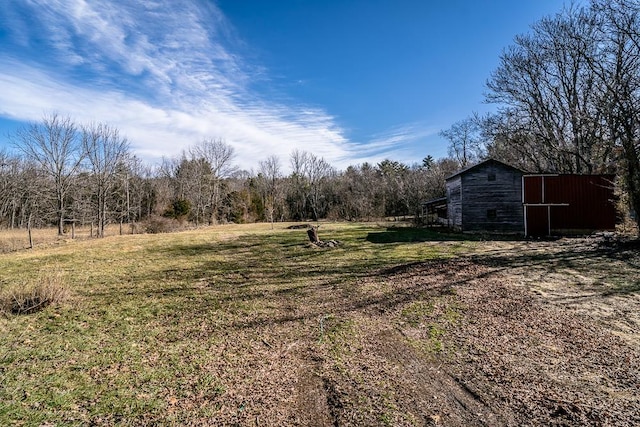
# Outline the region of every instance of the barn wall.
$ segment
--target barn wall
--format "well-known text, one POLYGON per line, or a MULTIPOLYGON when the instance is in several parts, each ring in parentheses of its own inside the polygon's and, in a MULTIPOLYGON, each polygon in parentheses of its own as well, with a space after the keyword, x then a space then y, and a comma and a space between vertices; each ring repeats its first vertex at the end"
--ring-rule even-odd
POLYGON ((463 203, 462 207, 463 231, 491 231, 524 233, 524 218, 522 202, 522 172, 495 162, 489 162, 461 175, 462 187, 462 197, 463 203))
POLYGON ((614 175, 550 175, 536 176, 524 176, 525 198, 525 204, 543 205, 547 212, 547 218, 537 215, 529 215, 531 209, 540 209, 536 206, 527 206, 527 234, 532 235, 555 235, 583 233, 599 230, 615 230, 616 215, 613 186, 614 175), (539 222, 546 222, 545 227, 539 222))
POLYGON ((461 176, 457 176, 446 181, 447 201, 447 211, 449 226, 458 229, 462 229, 463 220, 462 215, 462 199, 461 176))
POLYGON ((524 192, 523 192, 525 204, 542 204, 544 201, 544 189, 543 176, 535 175, 537 176, 529 176, 525 175, 524 178, 524 192))

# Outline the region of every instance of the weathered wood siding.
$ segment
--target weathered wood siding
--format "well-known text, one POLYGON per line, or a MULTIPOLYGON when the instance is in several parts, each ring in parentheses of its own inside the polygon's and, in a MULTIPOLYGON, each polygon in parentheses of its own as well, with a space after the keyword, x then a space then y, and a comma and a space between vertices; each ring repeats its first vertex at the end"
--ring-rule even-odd
POLYGON ((495 160, 491 159, 459 172, 446 180, 448 217, 449 226, 462 231, 482 231, 520 233, 524 233, 524 210, 522 200, 522 171, 495 160))
POLYGON ((462 229, 462 200, 461 175, 446 181, 447 201, 447 213, 449 224, 449 226, 457 229, 462 229))
POLYGON ((462 192, 462 231, 491 231, 524 233, 524 219, 522 199, 522 172, 495 162, 489 162, 460 175, 462 192))

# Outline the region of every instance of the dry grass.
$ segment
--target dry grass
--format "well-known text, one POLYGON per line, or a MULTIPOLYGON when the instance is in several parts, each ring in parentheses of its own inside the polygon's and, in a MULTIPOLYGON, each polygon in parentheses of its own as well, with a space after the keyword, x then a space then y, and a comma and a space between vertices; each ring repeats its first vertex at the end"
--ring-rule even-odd
MULTIPOLYGON (((77 226, 73 236, 70 228, 63 236, 58 236, 57 232, 57 228, 32 229, 32 239, 34 247, 41 247, 62 244, 74 239, 81 240, 92 239, 92 229, 88 226, 77 226)), ((0 232, 0 253, 20 251, 29 248, 29 238, 27 229, 2 229, 0 232)), ((112 224, 107 227, 105 231, 105 236, 115 236, 120 234, 120 226, 116 224, 112 224)), ((132 234, 132 228, 128 225, 123 225, 122 234, 132 234)), ((135 224, 133 230, 137 232, 141 229, 135 224)), ((96 231, 94 227, 93 231, 94 235, 96 231)))
POLYGON ((64 283, 64 275, 59 270, 54 270, 43 274, 31 283, 23 283, 18 285, 8 286, 1 289, 0 298, 0 313, 9 314, 30 314, 42 310, 51 305, 59 304, 66 300, 69 294, 64 283))
MULTIPOLYGON (((512 372, 518 373, 528 355, 543 356, 552 351, 538 341, 509 343, 498 334, 475 330, 473 325, 488 325, 497 330, 505 319, 509 336, 520 337, 535 329, 536 312, 544 306, 545 323, 560 319, 571 323, 574 332, 568 345, 563 335, 543 344, 565 351, 558 360, 573 361, 573 342, 587 345, 594 336, 616 344, 615 363, 638 354, 617 341, 604 318, 585 319, 577 308, 546 302, 545 286, 579 279, 586 285, 600 289, 590 302, 637 301, 638 265, 597 249, 585 250, 570 243, 481 242, 409 228, 391 228, 374 224, 324 224, 319 229, 320 238, 341 240, 339 248, 310 248, 305 230, 287 230, 288 224, 227 225, 169 234, 111 236, 104 239, 66 240, 27 251, 0 254, 0 288, 4 293, 15 283, 40 283, 44 271, 58 271, 71 303, 55 304, 28 315, 10 315, 0 319, 0 425, 509 425, 536 424, 514 405, 522 401, 543 420, 549 419, 544 407, 523 398, 540 392, 518 388, 515 401, 500 393, 500 370, 461 370, 458 361, 482 362, 487 354, 496 354, 512 372), (518 316, 504 317, 504 312, 524 301, 529 304, 524 325, 518 316), (481 390, 484 401, 476 399, 474 390, 481 390)), ((598 380, 587 376, 599 372, 601 347, 578 372, 584 390, 599 390, 592 383, 612 381, 604 369, 598 380)), ((623 420, 637 401, 620 386, 610 388, 619 395, 616 420, 623 420)), ((554 393, 573 392, 571 382, 554 384, 554 393)), ((629 375, 638 375, 635 365, 629 365, 629 375)), ((558 424, 578 425, 559 417, 558 424)), ((536 377, 537 387, 549 380, 536 377)), ((608 395, 594 402, 608 404, 608 395)))
MULTIPOLYGON (((0 253, 11 252, 26 249, 29 247, 29 240, 27 230, 19 229, 5 229, 0 231, 0 253)), ((32 230, 32 236, 34 244, 49 244, 58 241, 57 231, 51 228, 46 229, 36 229, 32 230)))

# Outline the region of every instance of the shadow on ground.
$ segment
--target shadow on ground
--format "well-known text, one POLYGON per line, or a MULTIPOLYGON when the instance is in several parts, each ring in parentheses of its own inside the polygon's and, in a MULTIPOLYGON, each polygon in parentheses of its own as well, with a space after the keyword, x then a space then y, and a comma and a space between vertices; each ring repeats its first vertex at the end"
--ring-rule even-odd
POLYGON ((366 240, 372 243, 377 244, 402 243, 438 241, 514 241, 521 240, 520 236, 504 234, 503 235, 483 234, 466 234, 451 232, 441 229, 436 229, 412 227, 388 227, 385 231, 375 232, 371 232, 367 234, 366 240))
POLYGON ((388 228, 384 231, 367 233, 366 241, 376 244, 403 243, 435 241, 460 241, 468 239, 466 236, 432 231, 427 229, 403 227, 401 228, 388 228))
POLYGON ((520 244, 513 247, 489 249, 480 254, 471 257, 475 263, 496 269, 514 272, 519 269, 527 269, 528 275, 535 274, 541 277, 548 277, 555 274, 578 277, 578 281, 588 279, 595 283, 608 284, 607 286, 602 285, 600 293, 604 296, 634 294, 640 292, 640 283, 637 279, 640 268, 640 252, 636 248, 636 244, 612 244, 594 239, 575 238, 566 238, 555 241, 524 241, 520 244))

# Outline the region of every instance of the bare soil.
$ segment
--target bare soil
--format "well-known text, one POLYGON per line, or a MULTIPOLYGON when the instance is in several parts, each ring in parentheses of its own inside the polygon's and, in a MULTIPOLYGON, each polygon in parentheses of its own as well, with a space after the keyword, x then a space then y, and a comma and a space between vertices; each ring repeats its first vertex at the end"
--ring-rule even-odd
POLYGON ((72 246, 4 258, 4 283, 26 265, 65 262, 65 274, 77 273, 82 279, 67 303, 28 315, 8 315, 0 319, 0 425, 184 426, 640 426, 640 245, 635 241, 594 238, 547 241, 467 241, 456 235, 422 234, 406 229, 379 230, 368 226, 339 234, 342 246, 322 248, 306 242, 306 235, 274 234, 267 223, 258 233, 241 235, 229 227, 212 244, 210 235, 196 232, 167 236, 114 239, 105 254, 103 243, 88 241, 80 252, 72 246))
POLYGON ((217 351, 227 364, 212 368, 223 383, 234 385, 219 396, 218 412, 210 418, 194 421, 198 424, 340 426, 362 425, 423 426, 640 426, 640 258, 637 247, 594 239, 564 239, 550 242, 486 242, 472 255, 453 259, 415 263, 378 271, 347 284, 322 282, 273 297, 272 306, 280 314, 246 319, 237 325, 237 329, 217 351))

